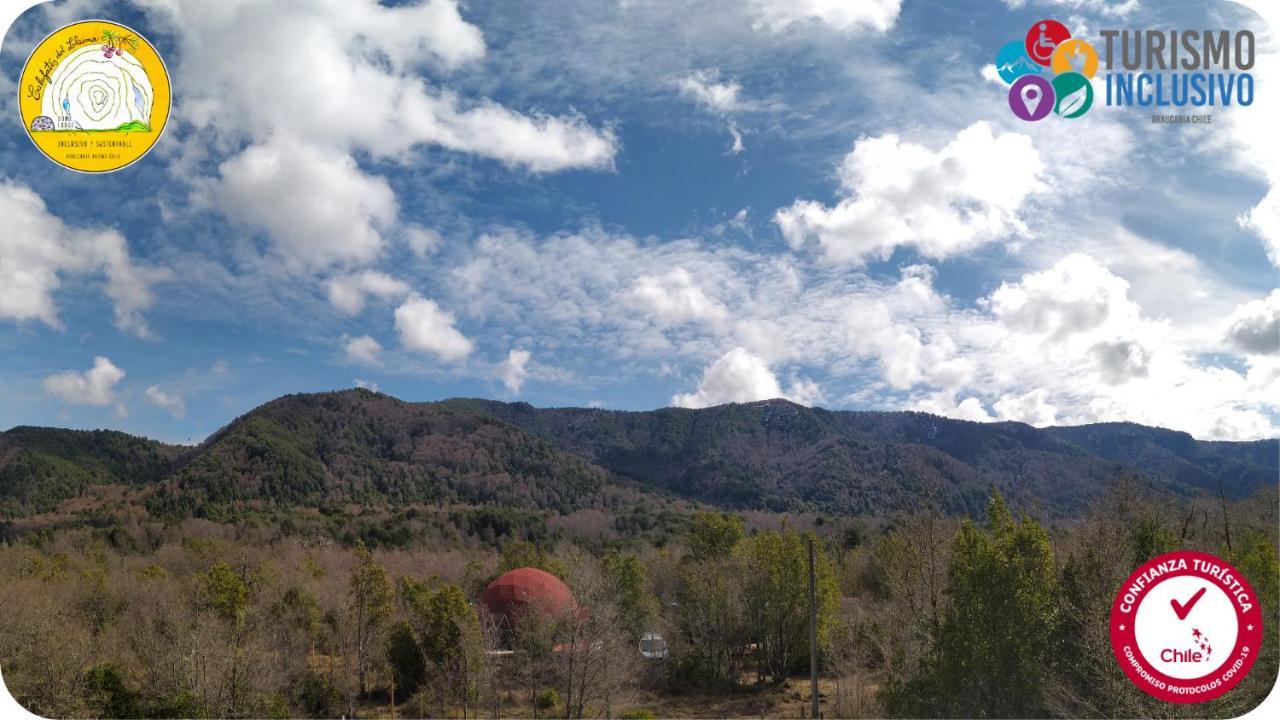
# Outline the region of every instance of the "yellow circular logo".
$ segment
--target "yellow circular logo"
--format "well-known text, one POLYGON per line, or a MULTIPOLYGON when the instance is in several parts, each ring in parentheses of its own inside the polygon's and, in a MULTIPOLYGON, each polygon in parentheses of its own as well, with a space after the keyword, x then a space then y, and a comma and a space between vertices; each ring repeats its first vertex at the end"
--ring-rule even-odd
POLYGON ((22 72, 18 98, 23 123, 31 140, 50 159, 66 168, 85 173, 106 173, 124 168, 144 156, 158 141, 168 121, 171 108, 171 87, 167 69, 154 47, 136 31, 116 23, 92 19, 68 25, 52 33, 34 49, 22 72))
POLYGON ((1051 57, 1051 69, 1056 73, 1076 72, 1087 78, 1092 78, 1096 73, 1099 62, 1097 52, 1089 42, 1073 38, 1064 41, 1058 44, 1051 57))

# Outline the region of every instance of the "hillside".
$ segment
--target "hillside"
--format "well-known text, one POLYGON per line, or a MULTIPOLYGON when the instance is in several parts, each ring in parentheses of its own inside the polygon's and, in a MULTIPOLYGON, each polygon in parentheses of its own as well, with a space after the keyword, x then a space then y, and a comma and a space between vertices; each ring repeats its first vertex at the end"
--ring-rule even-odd
POLYGON ((329 502, 472 504, 504 505, 562 512, 599 504, 609 476, 604 469, 489 415, 455 411, 443 405, 407 403, 363 390, 328 394, 286 396, 258 408, 214 435, 161 482, 152 507, 181 515, 233 503, 271 502, 286 505, 313 505, 329 502))
POLYGON ((1123 423, 1040 429, 1017 423, 981 424, 910 412, 833 412, 778 400, 694 410, 668 409, 644 412, 535 408, 527 404, 476 400, 411 403, 363 390, 282 397, 244 415, 194 449, 175 448, 117 433, 18 428, 0 436, 0 513, 44 510, 94 484, 113 483, 153 488, 148 505, 168 515, 204 515, 229 506, 420 503, 512 506, 557 513, 617 505, 621 491, 637 503, 652 495, 675 496, 726 508, 878 515, 910 509, 928 494, 952 513, 979 513, 992 486, 1001 490, 1014 504, 1060 516, 1074 516, 1117 477, 1136 474, 1158 491, 1187 496, 1204 491, 1241 497, 1280 478, 1280 444, 1275 440, 1241 443, 1198 441, 1183 433, 1123 423))
POLYGON ((1186 496, 1203 490, 1239 498, 1280 478, 1280 444, 1275 440, 1242 443, 1197 441, 1185 433, 1127 424, 1037 429, 1021 423, 977 423, 912 412, 834 412, 777 400, 693 410, 671 408, 648 412, 622 412, 585 409, 536 409, 529 405, 476 401, 449 401, 455 406, 485 411, 546 438, 624 477, 712 503, 783 510, 810 507, 857 514, 878 514, 906 509, 928 491, 950 512, 979 512, 992 485, 1022 507, 1038 507, 1059 515, 1072 515, 1119 475, 1134 474, 1147 480, 1156 488, 1186 496))
POLYGON ((90 486, 105 484, 144 485, 157 482, 167 474, 183 449, 113 431, 81 431, 26 427, 18 427, 0 434, 0 517, 26 512, 50 510, 62 501, 78 495, 90 486))

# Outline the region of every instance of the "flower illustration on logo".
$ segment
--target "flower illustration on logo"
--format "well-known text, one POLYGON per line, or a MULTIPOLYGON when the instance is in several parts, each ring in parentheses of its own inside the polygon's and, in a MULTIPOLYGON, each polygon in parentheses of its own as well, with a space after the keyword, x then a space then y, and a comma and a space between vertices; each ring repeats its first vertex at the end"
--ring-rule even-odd
POLYGON ((1051 114, 1070 119, 1082 117, 1092 107, 1094 92, 1090 80, 1098 69, 1098 54, 1091 44, 1078 38, 1072 38, 1069 30, 1058 21, 1046 19, 1033 24, 1027 33, 1024 41, 1012 41, 1002 46, 996 57, 996 74, 1009 86, 1008 97, 1009 106, 1015 115, 1026 121, 1039 121, 1051 114))

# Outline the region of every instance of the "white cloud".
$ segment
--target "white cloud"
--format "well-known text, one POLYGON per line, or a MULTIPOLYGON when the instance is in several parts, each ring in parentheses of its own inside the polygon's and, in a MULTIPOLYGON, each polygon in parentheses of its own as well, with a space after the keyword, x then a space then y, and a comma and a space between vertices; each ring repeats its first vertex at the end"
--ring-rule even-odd
POLYGON ((763 359, 740 346, 727 352, 706 368, 695 392, 673 396, 671 402, 674 407, 700 408, 729 403, 740 403, 779 398, 783 398, 804 404, 811 404, 822 397, 822 392, 816 384, 808 380, 796 380, 790 393, 784 393, 775 375, 763 359))
POLYGON ((819 21, 838 31, 849 33, 868 31, 883 33, 893 27, 899 13, 902 0, 862 0, 858 2, 847 0, 753 0, 752 4, 756 25, 774 32, 781 31, 794 24, 814 20, 819 21))
POLYGON ((1046 271, 1027 275, 1019 283, 1003 283, 987 300, 994 315, 1012 329, 1047 336, 1052 340, 1061 340, 1078 333, 1097 329, 1109 321, 1132 323, 1140 312, 1138 306, 1128 300, 1129 285, 1123 278, 1117 277, 1090 256, 1077 253, 1063 259, 1046 271), (1113 313, 1122 313, 1123 317, 1112 318, 1113 313))
POLYGON ((742 153, 745 149, 743 141, 743 135, 734 122, 730 122, 728 128, 732 139, 732 143, 730 147, 730 152, 736 155, 742 153))
POLYGON ((462 18, 455 0, 433 0, 417 5, 388 6, 375 0, 318 0, 299 5, 288 0, 233 0, 212 4, 199 0, 150 0, 157 17, 167 19, 183 40, 175 84, 186 88, 178 114, 196 127, 220 133, 249 133, 259 141, 286 134, 326 150, 364 149, 383 159, 401 155, 423 142, 477 154, 541 172, 572 168, 608 168, 618 144, 610 131, 597 131, 579 118, 521 114, 489 101, 463 102, 455 93, 430 87, 421 78, 421 70, 436 62, 445 72, 484 57, 484 41, 479 29, 462 18))
POLYGON ((1109 17, 1124 17, 1140 6, 1140 0, 1003 0, 1004 4, 1012 9, 1020 9, 1030 5, 1073 11, 1085 11, 1096 12, 1109 17))
POLYGON ((1038 427, 1053 425, 1057 418, 1057 409, 1046 401, 1047 394, 1044 389, 1038 388, 1021 395, 1006 394, 993 404, 997 417, 1002 420, 1021 422, 1038 427))
POLYGON ((624 297, 628 302, 650 313, 661 322, 674 324, 698 320, 713 322, 723 321, 729 316, 725 308, 710 300, 696 283, 690 273, 682 267, 678 267, 660 276, 643 275, 637 279, 624 297))
POLYGON ((267 229, 277 251, 294 266, 316 270, 334 264, 363 264, 377 259, 384 246, 382 231, 394 224, 398 211, 396 198, 387 181, 362 173, 351 157, 282 136, 252 147, 220 165, 220 182, 207 186, 198 200, 213 202, 234 220, 267 229))
POLYGON ((4 228, 0 235, 0 317, 20 321, 39 320, 55 328, 62 328, 54 297, 65 275, 78 276, 100 273, 106 277, 104 292, 112 300, 115 326, 143 338, 150 334, 142 313, 154 304, 151 286, 170 277, 168 270, 135 264, 131 258, 125 238, 116 230, 91 230, 69 227, 48 211, 43 200, 27 186, 0 178, 0 217, 4 218, 4 228))
POLYGON ((417 258, 423 258, 438 250, 443 241, 440 233, 432 229, 414 225, 405 227, 404 236, 405 242, 417 258))
MULTIPOLYGON (((662 243, 592 231, 538 238, 515 232, 482 236, 440 286, 440 302, 463 310, 479 333, 518 327, 521 345, 537 354, 572 359, 569 371, 581 382, 603 385, 638 376, 679 377, 691 366, 704 369, 707 378, 678 396, 683 403, 709 403, 735 396, 722 387, 758 388, 739 397, 757 397, 778 387, 784 396, 804 394, 796 373, 822 378, 824 388, 838 388, 841 401, 862 406, 919 409, 978 420, 995 416, 994 403, 1006 400, 1004 407, 1040 388, 1058 424, 1123 420, 1176 428, 1207 438, 1247 438, 1270 434, 1264 390, 1275 377, 1258 356, 1247 357, 1248 371, 1217 366, 1210 358, 1221 351, 1224 311, 1207 319, 1209 332, 1191 332, 1203 319, 1168 318, 1161 292, 1137 297, 1129 277, 1097 260, 1102 255, 1062 254, 1004 282, 978 303, 959 302, 936 289, 937 269, 922 264, 903 267, 897 280, 874 279, 866 273, 725 244, 709 246, 689 239, 662 243), (743 351, 725 361, 726 347, 743 351)), ((1177 265, 1173 278, 1179 283, 1196 267, 1177 265)), ((1184 284, 1197 299, 1199 286, 1184 284)))
POLYGON ((405 98, 405 112, 417 120, 406 131, 420 142, 434 143, 455 151, 471 153, 492 158, 510 166, 522 166, 534 172, 555 172, 572 169, 610 170, 620 145, 612 129, 595 130, 583 118, 574 116, 524 115, 491 102, 482 102, 468 109, 461 108, 457 98, 451 92, 435 97, 413 94, 405 98))
POLYGON ((125 371, 114 365, 107 357, 95 357, 93 368, 83 372, 69 371, 48 376, 43 381, 46 391, 69 404, 103 406, 111 404, 114 400, 113 389, 126 375, 125 371))
POLYGON ((692 393, 675 395, 671 401, 673 407, 700 408, 729 403, 742 403, 783 397, 784 393, 775 376, 763 359, 740 347, 732 349, 706 368, 696 390, 692 393))
POLYGON ((1226 338, 1229 343, 1244 353, 1256 355, 1280 355, 1280 289, 1271 292, 1267 297, 1251 301, 1240 305, 1227 321, 1226 338))
POLYGON ((176 393, 166 393, 155 384, 146 389, 145 396, 148 401, 155 406, 165 410, 176 419, 181 419, 185 417, 186 409, 184 399, 176 393))
POLYGON ((268 231, 276 247, 294 266, 315 269, 333 264, 362 265, 377 258, 397 219, 397 201, 388 183, 356 164, 357 153, 367 152, 372 160, 410 161, 418 145, 432 145, 485 157, 538 173, 578 168, 611 169, 619 141, 610 128, 597 129, 577 114, 521 113, 483 98, 469 100, 424 79, 427 74, 442 76, 485 55, 481 30, 464 20, 455 0, 435 0, 393 7, 374 0, 317 0, 300 4, 291 0, 143 0, 154 21, 168 24, 182 50, 173 69, 176 87, 185 88, 175 109, 175 120, 194 132, 173 159, 178 176, 194 171, 209 153, 239 152, 221 164, 219 177, 197 185, 196 200, 207 200, 231 219, 242 220, 268 231))
POLYGON ((354 380, 355 387, 368 390, 374 392, 380 392, 380 388, 379 383, 363 379, 358 378, 354 380))
POLYGON ((344 346, 345 358, 350 362, 366 365, 374 365, 378 363, 382 347, 377 340, 366 335, 347 339, 344 346))
POLYGON ((1238 222, 1241 227, 1255 232, 1263 242, 1265 251, 1274 266, 1280 267, 1280 189, 1276 189, 1280 181, 1280 173, 1277 178, 1271 180, 1271 188, 1261 202, 1238 218, 1238 222))
POLYGON ((886 259, 898 246, 912 246, 928 258, 946 258, 1008 235, 1026 232, 1018 212, 1028 196, 1044 187, 1041 178, 1045 166, 1028 136, 1012 132, 995 135, 986 121, 969 126, 938 152, 907 142, 892 134, 859 140, 841 168, 842 187, 850 195, 832 208, 814 201, 801 200, 776 212, 775 222, 794 249, 815 240, 826 260, 839 264, 860 265, 870 258, 886 259))
MULTIPOLYGON (((1235 164, 1265 179, 1269 186, 1268 192, 1256 206, 1241 215, 1238 219, 1239 225, 1257 234, 1269 259, 1274 266, 1280 267, 1280 143, 1275 142, 1275 128, 1280 126, 1280 100, 1272 93, 1258 93, 1253 104, 1244 111, 1225 113, 1224 133, 1220 134, 1224 142, 1235 151, 1228 155, 1235 164)), ((1260 17, 1267 31, 1254 30, 1259 37, 1259 48, 1251 74, 1259 87, 1275 87, 1280 80, 1280 52, 1276 52, 1276 39, 1280 37, 1280 5, 1262 0, 1235 0, 1238 4, 1248 8, 1260 17), (1272 39, 1269 49, 1263 32, 1269 32, 1272 39)))
POLYGON ((502 382, 509 392, 518 394, 529 375, 527 366, 532 356, 528 350, 512 349, 506 359, 499 363, 495 369, 495 374, 502 382))
MULTIPOLYGON (((682 95, 708 110, 723 116, 727 116, 739 112, 754 109, 756 104, 741 98, 741 85, 735 81, 719 82, 719 70, 702 70, 683 77, 677 83, 682 95)), ((727 126, 731 139, 730 153, 736 155, 744 152, 743 134, 735 121, 729 120, 727 126)))
POLYGON ((680 79, 678 84, 682 94, 708 109, 723 114, 730 113, 743 108, 743 102, 740 96, 741 86, 736 81, 718 82, 719 72, 699 71, 680 79))
POLYGON ((967 397, 957 404, 955 400, 955 392, 943 390, 917 400, 911 407, 915 410, 952 418, 977 422, 990 422, 995 419, 989 414, 981 401, 975 397, 967 397))
POLYGON ((381 272, 367 270, 359 273, 332 278, 327 282, 328 297, 332 305, 346 315, 353 316, 360 314, 364 307, 367 297, 371 296, 386 300, 397 299, 408 295, 412 291, 407 284, 381 272))
POLYGON ((418 296, 413 296, 395 310, 395 326, 399 333, 403 344, 409 349, 429 353, 446 362, 461 360, 471 353, 474 344, 455 328, 455 317, 450 313, 443 310, 432 300, 418 296))

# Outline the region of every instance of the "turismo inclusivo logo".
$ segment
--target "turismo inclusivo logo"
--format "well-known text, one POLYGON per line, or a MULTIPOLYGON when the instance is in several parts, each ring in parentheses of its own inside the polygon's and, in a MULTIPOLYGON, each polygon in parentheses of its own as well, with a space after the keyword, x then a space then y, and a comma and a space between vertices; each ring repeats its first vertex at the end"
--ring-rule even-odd
POLYGON ((1070 119, 1083 116, 1093 105, 1094 91, 1090 80, 1098 70, 1098 55, 1094 47, 1086 41, 1072 37, 1068 28, 1058 21, 1047 19, 1034 23, 1029 29, 1024 40, 1015 40, 1003 46, 996 56, 996 69, 1001 79, 1010 86, 1008 96, 1009 106, 1015 115, 1026 121, 1039 121, 1051 114, 1070 119))

